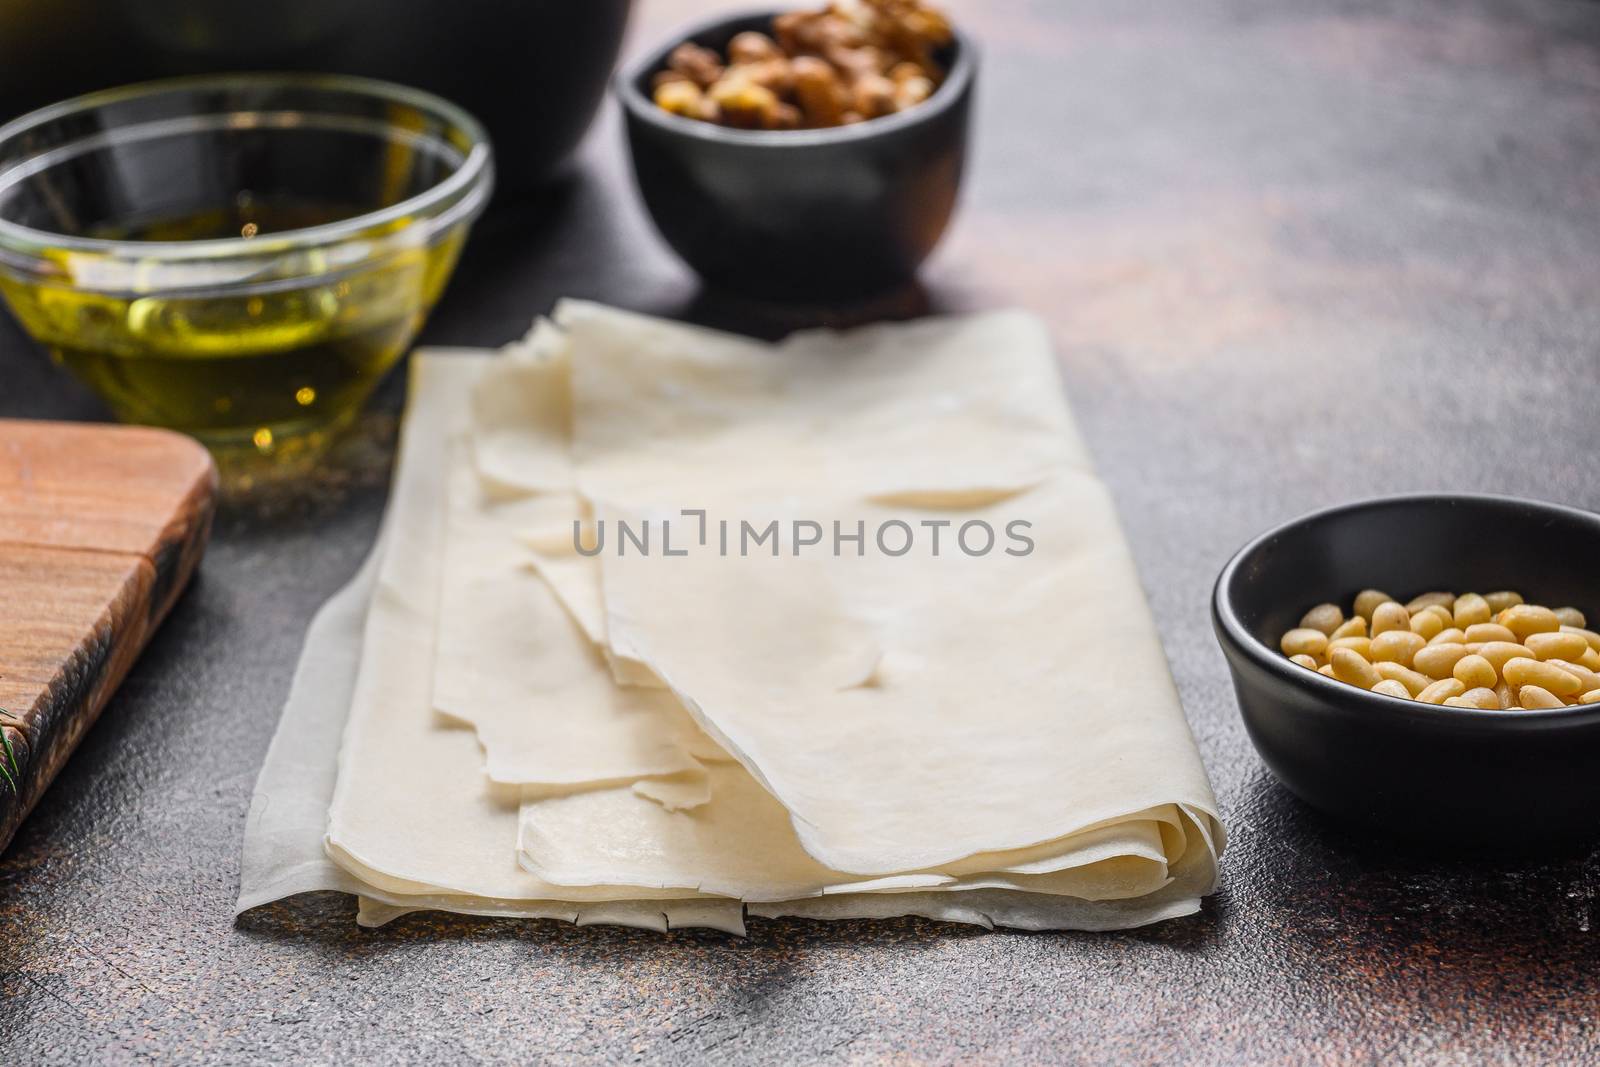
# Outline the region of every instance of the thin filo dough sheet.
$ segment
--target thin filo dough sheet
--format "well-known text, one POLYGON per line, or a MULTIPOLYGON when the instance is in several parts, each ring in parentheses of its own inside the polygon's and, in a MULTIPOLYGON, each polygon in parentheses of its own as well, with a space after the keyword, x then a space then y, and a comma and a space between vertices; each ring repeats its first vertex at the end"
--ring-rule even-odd
MULTIPOLYGON (((349 620, 365 607, 360 580, 338 598, 343 624, 309 639, 300 674, 356 671, 335 796, 304 787, 275 759, 308 695, 298 683, 257 793, 260 808, 300 812, 289 829, 252 810, 240 907, 315 887, 360 892, 364 923, 423 908, 641 925, 740 928, 743 914, 843 917, 905 914, 1031 928, 1115 928, 1187 913, 1213 885, 1221 831, 1110 504, 1078 444, 1038 328, 1026 316, 995 316, 791 338, 782 349, 572 303, 498 359, 419 356, 391 514, 361 635, 349 620), (657 519, 675 507, 699 507, 735 518, 830 521, 1029 519, 1037 548, 1027 557, 789 557, 587 558, 570 551, 571 518, 657 519), (1059 666, 1077 656, 1117 666, 1121 685, 1088 701, 1059 666), (990 446, 941 456, 933 426, 951 427, 990 446), (1000 368, 967 391, 956 377, 998 350, 1000 368), (330 802, 325 861, 309 839, 318 803, 330 802), (854 395, 829 383, 854 373, 866 384, 854 395)), ((304 762, 333 763, 326 741, 297 755, 304 762)))
POLYGON ((775 555, 703 549, 672 560, 615 550, 601 553, 608 638, 614 650, 645 663, 678 693, 703 727, 782 802, 806 851, 831 869, 869 875, 949 866, 981 854, 1046 845, 1084 828, 1170 804, 1182 809, 1208 855, 1221 834, 1211 797, 1111 502, 1077 446, 1048 344, 1035 321, 1012 312, 837 334, 800 334, 776 348, 588 305, 567 303, 557 310, 573 355, 575 465, 579 490, 612 525, 696 509, 718 520, 789 530, 798 519, 848 530, 946 522, 942 553, 926 535, 903 555, 778 544, 775 555), (969 555, 952 544, 957 527, 978 519, 996 531, 1025 520, 1031 552, 969 555), (787 454, 770 440, 776 423, 785 442, 809 427, 805 449, 787 454), (840 377, 871 388, 843 394, 829 383, 840 377), (647 476, 627 457, 648 453, 647 476))
POLYGON ((384 552, 378 566, 327 825, 326 849, 335 864, 369 888, 393 895, 477 898, 500 910, 542 901, 595 902, 695 896, 675 889, 651 893, 601 886, 574 889, 553 887, 517 866, 516 841, 521 788, 497 786, 485 776, 483 752, 473 731, 454 727, 432 708, 434 661, 447 516, 445 507, 451 462, 465 438, 468 389, 483 365, 474 360, 419 357, 413 377, 413 400, 393 495, 384 552))
MULTIPOLYGON (((673 899, 579 901, 560 891, 540 897, 541 884, 518 871, 514 860, 515 806, 476 803, 487 786, 471 733, 442 726, 429 710, 428 661, 414 655, 428 632, 424 617, 432 612, 427 596, 418 604, 378 593, 380 571, 438 549, 427 515, 440 513, 428 494, 444 475, 429 460, 442 454, 452 432, 465 424, 469 389, 490 362, 486 352, 419 352, 413 359, 410 397, 395 492, 376 548, 354 579, 329 600, 310 625, 288 699, 253 794, 244 837, 238 913, 304 892, 335 891, 360 894, 360 922, 373 926, 413 910, 432 909, 521 918, 552 918, 581 924, 603 922, 658 930, 698 925, 742 934, 744 917, 737 902, 676 894, 673 899), (412 817, 435 796, 457 800, 443 818, 449 836, 463 835, 477 846, 458 869, 444 871, 483 893, 455 893, 390 876, 370 883, 334 860, 326 839, 338 781, 343 772, 341 737, 354 725, 358 691, 365 687, 364 716, 376 710, 370 697, 394 697, 393 722, 429 757, 429 768, 409 764, 396 769, 415 774, 410 801, 394 813, 412 817), (380 687, 370 671, 398 667, 401 677, 380 687), (406 546, 397 558, 389 549, 398 542, 406 546), (508 888, 515 896, 493 895, 508 888), (391 616, 374 626, 376 615, 391 616)), ((435 824, 414 835, 417 842, 440 843, 435 824)), ((416 873, 438 873, 439 856, 433 855, 416 873)))
POLYGON ((560 526, 570 539, 570 523, 578 514, 577 498, 568 492, 499 499, 484 492, 465 447, 456 447, 450 484, 433 691, 434 708, 473 727, 485 752, 487 777, 498 784, 553 787, 632 782, 641 778, 700 771, 693 752, 700 731, 666 690, 616 685, 602 650, 588 637, 536 568, 520 539, 525 531, 560 526))
MULTIPOLYGON (((404 528, 409 535, 387 538, 354 582, 332 600, 310 630, 301 670, 257 790, 249 824, 240 910, 296 893, 328 888, 362 894, 361 922, 374 925, 422 908, 491 916, 556 918, 581 923, 606 922, 659 930, 692 925, 742 931, 742 913, 737 901, 669 887, 648 897, 637 889, 573 889, 544 883, 507 864, 511 808, 478 774, 481 763, 465 732, 440 723, 428 708, 426 643, 434 627, 427 560, 438 555, 441 522, 430 522, 428 500, 446 475, 452 390, 475 369, 471 359, 418 357, 415 378, 422 391, 407 424, 401 476, 386 527, 404 528), (351 711, 336 798, 334 728, 347 707, 351 711), (324 854, 319 812, 332 801, 334 810, 324 854)), ((859 900, 869 893, 843 891, 840 876, 821 870, 788 838, 782 810, 745 775, 727 789, 715 819, 684 820, 665 833, 662 823, 639 829, 589 825, 578 841, 611 841, 624 852, 645 849, 662 868, 632 865, 628 877, 638 880, 702 859, 709 879, 722 879, 721 863, 757 888, 726 881, 720 889, 747 889, 768 915, 781 915, 788 906, 816 916, 919 914, 987 924, 1084 927, 1129 924, 1119 911, 1078 900, 1042 901, 1033 893, 977 892, 959 906, 905 893, 903 910, 859 900), (766 897, 782 891, 811 894, 831 890, 838 895, 829 909, 766 897), (693 839, 708 830, 714 846, 697 857, 693 839), (773 855, 772 837, 785 843, 773 855)), ((1078 861, 1083 867, 1140 850, 1112 832, 1086 842, 1078 861)), ((593 793, 610 805, 619 795, 635 803, 634 813, 664 816, 663 809, 624 790, 593 793)), ((953 878, 879 880, 882 889, 939 885, 953 878)), ((1171 900, 1138 912, 1135 921, 1149 921, 1173 911, 1171 900)), ((1159 860, 1157 842, 1145 840, 1145 859, 1159 860)), ((558 817, 549 823, 559 831, 575 825, 558 817)), ((972 889, 993 884, 969 879, 972 889)))
MULTIPOLYGON (((523 541, 561 548, 542 532, 565 510, 560 536, 571 538, 570 525, 582 508, 564 491, 538 493, 538 485, 566 486, 571 480, 560 468, 559 433, 521 427, 521 451, 498 451, 492 476, 479 456, 478 485, 458 458, 452 484, 434 706, 462 718, 455 707, 473 703, 482 719, 521 723, 527 748, 548 731, 556 752, 566 752, 572 740, 589 736, 597 750, 584 760, 573 750, 556 765, 587 768, 593 788, 571 790, 577 795, 527 800, 522 808, 523 865, 551 882, 571 887, 606 885, 691 889, 763 902, 816 894, 921 889, 1009 889, 1115 900, 1147 894, 1167 884, 1168 872, 1159 819, 1144 814, 1123 818, 1029 863, 967 863, 962 870, 897 872, 887 877, 861 878, 825 868, 798 846, 782 806, 740 767, 718 767, 710 776, 715 802, 688 820, 673 811, 707 802, 672 805, 639 788, 614 787, 602 760, 630 730, 614 730, 590 714, 608 698, 598 690, 559 708, 528 714, 529 696, 542 696, 551 678, 599 685, 592 660, 565 646, 516 654, 515 642, 548 629, 550 609, 532 610, 537 597, 508 592, 527 578, 516 571, 511 533, 523 523, 523 541), (541 479, 505 476, 507 470, 544 472, 541 479), (442 680, 460 675, 459 686, 442 680), (518 499, 512 484, 528 493, 518 499)), ((491 369, 474 392, 529 396, 539 379, 560 380, 565 356, 541 324, 521 355, 491 369)), ((604 626, 592 620, 591 592, 598 598, 599 562, 579 556, 565 564, 576 575, 587 565, 593 573, 575 587, 558 582, 584 635, 593 641, 604 626)), ((880 658, 874 642, 841 649, 846 673, 856 681, 872 673, 880 658)), ((475 442, 512 437, 480 416, 472 431, 475 442)), ((491 769, 504 742, 479 726, 491 769)), ((1169 836, 1182 833, 1178 812, 1170 804, 1161 812, 1169 836)), ((620 686, 614 693, 671 699, 669 695, 620 686)), ((542 407, 548 419, 566 421, 557 404, 542 407)), ((771 613, 780 626, 788 626, 795 615, 787 610, 771 613)), ((545 554, 540 569, 549 577, 551 555, 545 554)), ((814 666, 816 660, 802 654, 795 661, 814 666)), ((540 417, 527 405, 521 418, 540 417)))

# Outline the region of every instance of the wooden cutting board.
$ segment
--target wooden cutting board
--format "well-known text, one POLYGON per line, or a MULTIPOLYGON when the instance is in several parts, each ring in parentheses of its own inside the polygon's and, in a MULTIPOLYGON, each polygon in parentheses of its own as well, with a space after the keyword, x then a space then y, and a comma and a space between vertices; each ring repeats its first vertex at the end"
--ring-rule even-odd
POLYGON ((0 729, 11 748, 0 747, 0 852, 90 727, 192 575, 207 542, 215 502, 216 472, 208 453, 189 437, 147 428, 0 419, 0 710, 0 729))

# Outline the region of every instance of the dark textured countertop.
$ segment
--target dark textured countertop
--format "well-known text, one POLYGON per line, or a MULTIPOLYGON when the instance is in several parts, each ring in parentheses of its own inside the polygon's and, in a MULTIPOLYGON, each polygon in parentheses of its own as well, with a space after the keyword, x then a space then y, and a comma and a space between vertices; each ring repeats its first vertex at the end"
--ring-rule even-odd
MULTIPOLYGON (((1600 1056, 1600 854, 1521 862, 1421 859, 1315 816, 1277 787, 1248 746, 1207 617, 1208 588, 1225 557, 1264 525, 1331 501, 1405 489, 1505 490, 1600 509, 1600 6, 1573 2, 1155 2, 954 2, 986 48, 976 149, 963 213, 926 273, 927 290, 885 304, 886 314, 1020 304, 1050 318, 1078 418, 1121 510, 1187 708, 1233 836, 1220 893, 1192 918, 1115 936, 994 934, 928 922, 753 922, 749 938, 415 916, 374 932, 355 928, 352 901, 328 895, 231 918, 242 822, 308 617, 367 551, 383 503, 400 382, 391 379, 359 433, 305 494, 224 512, 201 575, 0 863, 0 1048, 7 1063, 197 1059, 276 1062, 647 1061, 1593 1061, 1600 1056)), ((756 309, 702 294, 656 241, 627 182, 613 114, 591 135, 576 176, 542 200, 485 218, 426 340, 487 346, 508 340, 562 294, 770 333, 826 316, 756 309)), ((0 327, 0 414, 97 418, 98 405, 48 366, 8 323, 0 327)), ((646 45, 698 5, 644 1, 630 47, 646 45)))

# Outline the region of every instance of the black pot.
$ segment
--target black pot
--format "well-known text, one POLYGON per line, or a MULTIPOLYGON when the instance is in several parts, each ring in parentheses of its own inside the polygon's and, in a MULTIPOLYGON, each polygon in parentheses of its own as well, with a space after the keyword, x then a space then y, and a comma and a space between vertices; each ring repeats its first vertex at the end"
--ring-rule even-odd
POLYGON ((660 232, 676 252, 708 282, 767 299, 834 299, 868 296, 907 282, 941 237, 954 208, 964 166, 976 56, 971 42, 960 34, 940 58, 947 77, 928 100, 906 111, 855 125, 820 130, 754 131, 731 129, 666 113, 652 102, 650 81, 675 46, 688 39, 722 52, 734 34, 753 29, 770 32, 771 13, 727 18, 679 33, 619 75, 615 90, 624 108, 634 170, 642 197, 660 232))
POLYGON ((1419 495, 1377 499, 1318 512, 1266 532, 1241 550, 1224 568, 1213 592, 1213 618, 1249 736, 1268 767, 1293 793, 1326 812, 1415 839, 1514 851, 1600 837, 1600 705, 1540 711, 1493 711, 1437 706, 1368 692, 1292 664, 1278 649, 1278 640, 1314 604, 1328 600, 1347 608, 1360 589, 1378 587, 1403 600, 1429 590, 1516 590, 1530 601, 1600 613, 1600 515, 1516 498, 1481 495, 1419 495))
POLYGON ((372 76, 429 90, 467 109, 485 124, 494 143, 501 189, 527 188, 548 178, 580 140, 596 112, 618 52, 632 0, 524 0, 512 4, 501 0, 280 0, 254 4, 223 0, 17 0, 0 6, 0 122, 40 106, 90 91, 170 75, 248 70, 299 70, 372 76))

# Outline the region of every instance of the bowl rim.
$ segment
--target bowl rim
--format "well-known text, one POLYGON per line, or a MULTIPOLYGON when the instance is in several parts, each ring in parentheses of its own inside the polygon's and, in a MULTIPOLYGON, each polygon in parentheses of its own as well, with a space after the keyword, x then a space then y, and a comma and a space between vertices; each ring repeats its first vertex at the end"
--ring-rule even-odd
MULTIPOLYGON (((77 236, 32 228, 0 217, 0 250, 34 256, 65 252, 105 256, 112 259, 219 260, 268 256, 288 250, 336 244, 415 214, 420 222, 463 199, 470 200, 469 213, 482 206, 493 183, 492 148, 485 127, 465 109, 433 93, 392 82, 359 76, 305 72, 263 72, 259 71, 172 77, 139 82, 76 96, 27 113, 0 126, 0 145, 43 124, 98 107, 177 91, 240 88, 283 88, 331 90, 403 104, 437 114, 466 133, 471 143, 459 167, 442 181, 394 205, 317 226, 277 231, 259 238, 232 237, 189 241, 145 241, 77 236)), ((13 166, 23 166, 43 153, 22 159, 0 171, 0 180, 13 166)))
POLYGON ((1413 723, 1438 728, 1493 724, 1491 728, 1553 729, 1600 723, 1600 705, 1511 711, 1433 705, 1365 691, 1299 666, 1250 632, 1239 619, 1230 591, 1244 562, 1265 545, 1289 532, 1354 512, 1409 505, 1436 506, 1466 502, 1516 506, 1596 526, 1600 538, 1600 513, 1550 502, 1501 494, 1466 492, 1427 492, 1394 494, 1361 499, 1307 512, 1267 529, 1247 542, 1225 563, 1212 589, 1212 619, 1226 651, 1230 646, 1257 667, 1290 684, 1304 688, 1320 699, 1352 698, 1376 701, 1386 715, 1398 714, 1413 723))
POLYGON ((613 91, 630 117, 636 118, 671 134, 716 144, 795 149, 863 141, 928 122, 949 111, 965 96, 976 75, 977 51, 972 39, 957 26, 952 25, 954 60, 935 92, 922 102, 903 111, 849 125, 816 129, 784 130, 745 130, 673 114, 657 106, 638 86, 645 77, 663 67, 670 52, 680 44, 716 33, 736 24, 764 18, 768 20, 788 10, 763 8, 719 15, 677 30, 666 42, 647 49, 637 58, 621 67, 613 77, 613 91))

